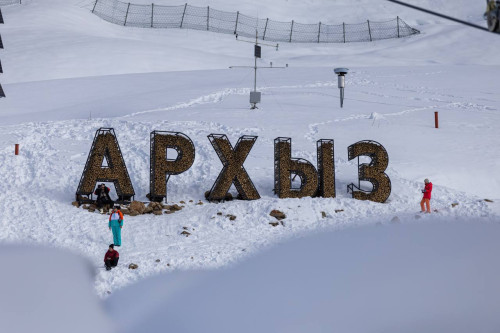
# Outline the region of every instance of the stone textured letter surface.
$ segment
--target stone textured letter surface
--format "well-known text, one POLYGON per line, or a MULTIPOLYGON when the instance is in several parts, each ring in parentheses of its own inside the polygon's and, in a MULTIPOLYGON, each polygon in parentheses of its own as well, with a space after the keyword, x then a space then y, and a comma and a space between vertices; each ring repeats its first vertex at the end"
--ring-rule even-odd
POLYGON ((76 194, 79 195, 91 195, 97 182, 113 182, 118 196, 120 200, 129 200, 135 194, 125 163, 113 128, 99 128, 96 133, 76 194), (108 166, 103 166, 103 160, 106 160, 108 166))
POLYGON ((213 147, 223 164, 223 168, 211 189, 208 195, 208 201, 224 199, 232 184, 234 184, 240 198, 246 200, 255 200, 261 198, 243 165, 258 136, 244 136, 240 137, 234 149, 226 135, 220 134, 210 134, 208 137, 213 147))
POLYGON ((167 183, 171 175, 176 175, 184 172, 190 168, 194 162, 195 156, 195 148, 191 139, 182 133, 177 132, 153 131, 150 137, 150 200, 161 202, 167 195, 167 183), (176 158, 168 158, 167 153, 168 149, 175 149, 177 153, 176 158))
POLYGON ((391 191, 391 182, 385 171, 388 167, 389 159, 387 152, 383 146, 377 142, 373 141, 360 141, 348 147, 348 155, 349 161, 360 156, 367 156, 371 158, 371 162, 369 164, 365 163, 359 165, 358 176, 360 181, 368 181, 372 183, 373 187, 372 192, 362 191, 354 191, 354 188, 361 189, 353 184, 348 185, 348 189, 352 191, 353 198, 361 200, 370 200, 376 202, 382 203, 386 201, 390 195, 391 191))
POLYGON ((308 161, 303 159, 291 157, 291 138, 277 137, 274 142, 275 164, 275 179, 274 190, 279 198, 299 198, 316 195, 318 188, 318 173, 315 167, 308 161), (300 186, 297 188, 292 188, 292 178, 294 175, 300 177, 300 186))

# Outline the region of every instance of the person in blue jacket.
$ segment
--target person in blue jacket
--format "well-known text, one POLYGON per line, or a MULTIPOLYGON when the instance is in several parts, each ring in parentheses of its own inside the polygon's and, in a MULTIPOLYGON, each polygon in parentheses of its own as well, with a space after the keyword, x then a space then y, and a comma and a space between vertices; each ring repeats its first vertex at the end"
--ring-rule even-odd
POLYGON ((108 228, 112 231, 113 235, 114 246, 121 246, 121 230, 123 226, 123 215, 118 206, 114 206, 109 218, 108 228))

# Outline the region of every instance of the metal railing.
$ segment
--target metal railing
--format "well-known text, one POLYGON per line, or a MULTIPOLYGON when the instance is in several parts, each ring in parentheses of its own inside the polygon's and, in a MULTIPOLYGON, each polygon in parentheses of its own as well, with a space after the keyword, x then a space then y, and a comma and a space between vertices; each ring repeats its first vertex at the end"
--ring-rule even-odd
POLYGON ((10 5, 15 4, 22 4, 22 0, 0 0, 0 6, 10 5))
POLYGON ((289 22, 280 22, 267 19, 261 19, 245 15, 239 12, 227 12, 214 9, 210 7, 197 7, 186 4, 178 6, 142 5, 127 3, 116 0, 96 0, 92 9, 92 13, 109 22, 125 26, 148 28, 179 28, 209 31, 236 35, 246 37, 255 37, 257 32, 260 39, 278 42, 309 43, 335 43, 362 42, 405 37, 421 33, 416 29, 411 27, 398 17, 384 22, 367 21, 362 23, 354 24, 348 24, 344 23, 335 25, 324 24, 320 22, 316 24, 305 24, 293 21, 289 22))

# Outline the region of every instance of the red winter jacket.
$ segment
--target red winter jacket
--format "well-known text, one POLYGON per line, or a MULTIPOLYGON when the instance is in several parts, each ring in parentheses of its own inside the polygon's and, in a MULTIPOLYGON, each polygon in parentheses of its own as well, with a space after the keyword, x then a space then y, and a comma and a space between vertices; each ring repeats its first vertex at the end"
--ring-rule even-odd
POLYGON ((115 259, 119 258, 119 254, 118 251, 115 250, 111 252, 111 251, 108 250, 105 255, 104 260, 104 261, 109 260, 115 259))
POLYGON ((426 199, 431 199, 432 185, 432 183, 430 182, 425 185, 425 186, 423 198, 426 199))

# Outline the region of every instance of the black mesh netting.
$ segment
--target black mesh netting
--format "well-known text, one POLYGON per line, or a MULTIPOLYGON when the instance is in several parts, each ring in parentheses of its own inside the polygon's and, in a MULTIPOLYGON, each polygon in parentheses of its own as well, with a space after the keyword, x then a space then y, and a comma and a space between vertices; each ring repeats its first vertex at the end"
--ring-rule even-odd
MULTIPOLYGON (((117 0, 97 0, 93 8, 93 13, 105 20, 119 25, 148 28, 181 28, 210 31, 249 37, 255 37, 257 33, 260 39, 278 42, 330 43, 363 42, 411 36, 420 32, 411 27, 399 18, 383 22, 368 21, 356 24, 344 24, 330 25, 321 23, 315 24, 305 24, 293 21, 289 22, 280 22, 267 19, 259 19, 236 12, 226 12, 207 7, 198 7, 187 5, 174 6, 146 5, 139 5, 121 2, 117 0)), ((4 2, 15 1, 13 0, 0 0, 0 4, 4 2)))

